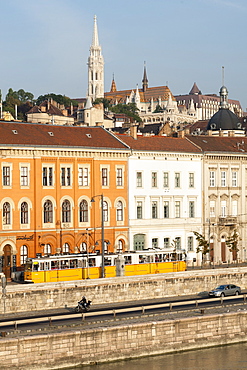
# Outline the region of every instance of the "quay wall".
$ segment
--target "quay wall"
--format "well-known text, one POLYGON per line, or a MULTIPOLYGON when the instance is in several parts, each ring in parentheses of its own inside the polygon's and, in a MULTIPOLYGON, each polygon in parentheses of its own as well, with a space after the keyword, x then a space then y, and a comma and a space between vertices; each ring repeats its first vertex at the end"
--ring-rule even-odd
POLYGON ((58 332, 50 334, 35 335, 16 338, 0 338, 0 361, 2 370, 11 368, 20 370, 49 369, 60 369, 68 367, 133 358, 137 358, 142 356, 162 354, 228 344, 247 341, 247 312, 241 312, 202 316, 163 321, 153 321, 128 325, 111 326, 103 328, 58 332))
POLYGON ((52 283, 7 285, 6 294, 0 293, 0 314, 52 309, 57 308, 74 307, 79 299, 84 295, 95 304, 100 304, 158 298, 196 294, 210 290, 220 284, 231 283, 238 285, 243 289, 247 289, 247 267, 241 267, 237 268, 230 268, 210 270, 198 270, 163 274, 139 276, 98 279, 52 283))

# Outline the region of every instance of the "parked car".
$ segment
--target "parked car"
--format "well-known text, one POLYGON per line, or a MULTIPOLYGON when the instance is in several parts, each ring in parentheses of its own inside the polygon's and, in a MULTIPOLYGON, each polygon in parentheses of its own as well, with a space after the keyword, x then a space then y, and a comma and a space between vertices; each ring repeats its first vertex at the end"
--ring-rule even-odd
POLYGON ((241 288, 238 286, 232 284, 229 284, 225 285, 221 285, 214 289, 208 292, 209 297, 213 297, 211 296, 217 297, 224 296, 237 295, 241 294, 241 288))

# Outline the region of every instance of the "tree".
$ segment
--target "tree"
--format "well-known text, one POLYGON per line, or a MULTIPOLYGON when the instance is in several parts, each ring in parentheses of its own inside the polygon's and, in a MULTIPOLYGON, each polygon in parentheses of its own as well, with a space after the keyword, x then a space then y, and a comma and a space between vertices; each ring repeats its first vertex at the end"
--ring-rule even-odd
POLYGON ((239 236, 236 229, 235 229, 232 236, 228 237, 226 241, 226 244, 229 249, 229 250, 232 254, 232 258, 235 262, 237 259, 237 254, 239 250, 238 247, 238 240, 239 236))
POLYGON ((137 107, 135 103, 130 103, 126 104, 118 104, 110 108, 111 111, 117 113, 122 113, 126 115, 131 118, 132 118, 133 121, 142 122, 142 121, 138 113, 139 109, 137 107))
POLYGON ((65 106, 63 107, 68 107, 72 104, 73 106, 78 104, 76 101, 72 100, 64 95, 58 94, 59 95, 52 93, 48 93, 50 94, 40 95, 37 99, 36 104, 39 105, 44 101, 50 99, 52 99, 58 103, 58 104, 63 105, 65 106))
POLYGON ((162 109, 162 107, 158 104, 157 103, 155 110, 154 109, 153 113, 160 113, 164 111, 164 109, 162 109))
POLYGON ((104 108, 104 110, 108 110, 110 106, 110 101, 108 99, 104 98, 97 98, 93 103, 93 105, 102 104, 103 104, 104 108))
POLYGON ((202 253, 202 262, 204 261, 205 257, 209 252, 210 250, 209 241, 204 238, 206 237, 199 233, 194 231, 195 232, 193 232, 196 237, 197 243, 198 241, 198 246, 196 250, 196 253, 202 253))

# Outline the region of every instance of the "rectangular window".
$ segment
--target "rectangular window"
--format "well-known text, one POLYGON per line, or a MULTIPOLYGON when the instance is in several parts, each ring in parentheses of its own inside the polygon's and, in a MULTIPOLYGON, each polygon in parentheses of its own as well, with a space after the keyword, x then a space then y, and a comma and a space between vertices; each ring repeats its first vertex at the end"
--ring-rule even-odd
POLYGON ((152 187, 157 187, 157 172, 152 172, 152 187))
POLYGON ((116 181, 116 185, 119 186, 123 186, 123 172, 122 168, 117 168, 117 172, 116 176, 117 174, 116 181))
POLYGON ((164 203, 164 218, 169 218, 169 203, 170 202, 166 201, 164 203))
POLYGON ((226 171, 221 171, 221 187, 226 187, 226 171))
POLYGON ((226 201, 221 201, 221 215, 222 217, 226 217, 226 201))
POLYGON ((180 173, 175 173, 175 188, 179 188, 180 186, 180 173))
POLYGON ((71 186, 71 168, 69 167, 62 167, 61 170, 61 185, 64 186, 71 186))
POLYGON ((157 248, 158 246, 158 238, 152 238, 152 248, 157 248))
POLYGON ((3 169, 3 186, 10 186, 10 167, 8 166, 4 166, 3 169))
POLYGON ((142 219, 143 215, 142 217, 142 203, 143 202, 139 201, 137 203, 137 219, 142 219))
POLYGON ((169 176, 168 172, 164 172, 163 181, 163 187, 168 188, 169 186, 169 176))
POLYGON ((232 171, 232 187, 237 187, 237 172, 236 171, 232 171))
POLYGON ((106 168, 102 168, 102 186, 108 186, 108 169, 106 168))
POLYGON ((193 201, 189 201, 189 216, 190 218, 194 218, 195 216, 195 202, 193 201))
POLYGON ((170 244, 170 242, 169 238, 164 238, 164 248, 169 248, 170 244))
POLYGON ((180 201, 175 201, 175 218, 180 218, 180 201))
POLYGON ((215 183, 216 177, 216 172, 214 171, 210 171, 210 185, 208 186, 213 187, 217 186, 215 185, 216 181, 215 183))
POLYGON ((192 188, 194 187, 194 173, 189 173, 189 187, 192 188))
POLYGON ((142 187, 142 172, 137 172, 136 181, 137 187, 142 187))
POLYGON ((232 216, 236 217, 238 214, 238 204, 237 200, 233 200, 232 203, 232 216))
POLYGON ((78 172, 78 185, 81 186, 89 186, 89 169, 87 167, 83 168, 84 167, 79 167, 78 172))
POLYGON ((20 185, 23 186, 28 186, 28 167, 21 167, 20 170, 20 185))
POLYGON ((210 217, 215 217, 215 201, 210 201, 210 217))
POLYGON ((43 179, 43 186, 53 186, 53 168, 51 167, 43 167, 43 175, 42 173, 43 179))
POLYGON ((187 240, 187 250, 189 251, 193 251, 193 236, 189 236, 187 240))
POLYGON ((181 248, 181 237, 176 237, 175 240, 175 245, 177 250, 180 250, 181 248))
POLYGON ((157 219, 158 215, 157 202, 158 201, 153 201, 152 204, 152 217, 153 219, 157 219))

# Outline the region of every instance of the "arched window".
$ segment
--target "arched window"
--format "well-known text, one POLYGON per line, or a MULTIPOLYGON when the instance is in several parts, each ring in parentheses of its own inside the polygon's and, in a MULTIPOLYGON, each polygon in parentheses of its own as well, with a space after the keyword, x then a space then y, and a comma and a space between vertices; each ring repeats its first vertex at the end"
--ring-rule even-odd
POLYGON ((118 201, 117 206, 117 221, 123 221, 123 203, 120 201, 118 201))
POLYGON ((11 210, 10 203, 6 202, 3 205, 3 224, 6 225, 11 224, 11 210))
POLYGON ((70 248, 68 243, 64 243, 63 248, 63 253, 65 254, 69 254, 69 252, 70 248))
POLYGON ((49 244, 45 244, 44 249, 44 255, 50 255, 51 253, 51 245, 49 244))
POLYGON ((80 222, 88 222, 88 204, 86 200, 82 200, 80 204, 80 222))
POLYGON ((21 224, 28 224, 28 206, 27 202, 22 202, 21 205, 21 224))
POLYGON ((52 223, 53 221, 53 211, 52 202, 49 200, 47 200, 44 204, 44 223, 52 223))
POLYGON ((26 262, 26 260, 28 256, 28 247, 26 245, 22 245, 20 249, 20 261, 21 265, 25 264, 26 262))
POLYGON ((104 222, 107 222, 108 220, 108 204, 105 200, 103 203, 103 218, 104 222))
POLYGON ((69 201, 67 200, 65 200, 62 205, 62 222, 66 223, 67 222, 71 222, 71 206, 69 201))
POLYGON ((87 246, 86 242, 82 242, 80 245, 80 252, 82 253, 87 251, 87 246))
POLYGON ((123 252, 123 242, 120 238, 120 240, 118 240, 118 243, 117 252, 123 252))

